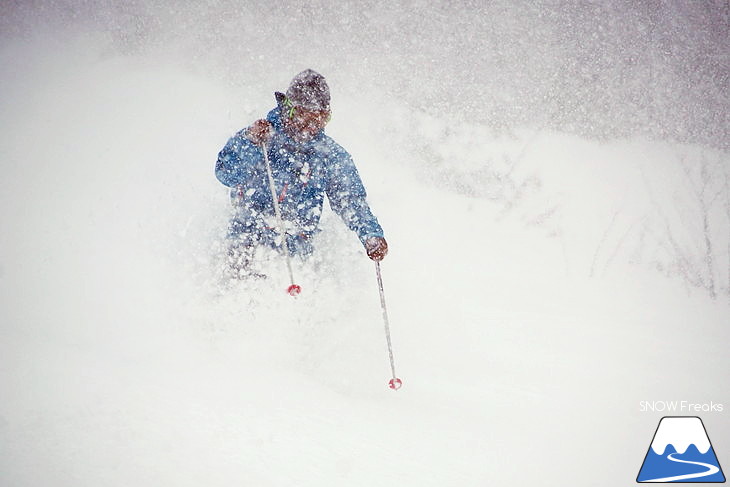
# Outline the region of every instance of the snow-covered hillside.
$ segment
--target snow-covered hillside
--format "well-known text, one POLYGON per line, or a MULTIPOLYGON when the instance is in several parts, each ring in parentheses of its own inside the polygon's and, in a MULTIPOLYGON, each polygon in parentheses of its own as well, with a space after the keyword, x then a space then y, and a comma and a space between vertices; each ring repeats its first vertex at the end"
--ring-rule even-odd
MULTIPOLYGON (((728 153, 699 146, 636 138, 597 141, 546 128, 503 127, 439 119, 388 95, 363 94, 332 79, 334 117, 326 131, 353 154, 392 250, 382 265, 397 370, 405 385, 398 393, 388 389, 389 367, 373 264, 334 214, 326 212, 315 261, 294 267, 304 293, 297 299, 287 297, 285 264, 278 259, 263 263, 269 279, 221 288, 215 271, 229 206, 227 192, 213 177, 214 158, 229 136, 273 106, 272 95, 152 54, 109 50, 105 39, 90 34, 48 41, 34 36, 5 42, 0 49, 0 162, 0 486, 95 486, 99 485, 404 486, 561 485, 571 481, 610 486, 634 481, 661 413, 639 412, 639 401, 673 399, 726 404, 725 412, 702 415, 722 464, 730 451, 728 411, 728 226, 721 199, 703 213, 701 200, 691 200, 699 160, 714 171, 727 166, 728 153), (694 226, 707 213, 716 243, 712 271, 703 266, 704 234, 694 226), (699 259, 678 267, 679 249, 699 259), (708 276, 714 277, 716 300, 707 293, 708 276)), ((255 81, 274 92, 297 71, 255 81)), ((300 57, 297 68, 318 67, 314 57, 300 57)))
POLYGON ((706 433, 700 420, 696 418, 664 418, 661 423, 652 442, 651 447, 655 453, 662 455, 669 444, 672 444, 678 453, 684 453, 690 445, 695 445, 699 452, 703 454, 709 450, 711 445, 706 433))

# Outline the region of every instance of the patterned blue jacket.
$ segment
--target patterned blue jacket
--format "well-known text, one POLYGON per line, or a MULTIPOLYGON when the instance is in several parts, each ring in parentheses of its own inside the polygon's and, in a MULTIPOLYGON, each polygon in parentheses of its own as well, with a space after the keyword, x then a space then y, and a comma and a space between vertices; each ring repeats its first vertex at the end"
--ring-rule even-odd
MULTIPOLYGON (((267 119, 274 126, 274 134, 267 148, 276 190, 290 245, 296 254, 298 239, 309 240, 319 229, 319 224, 325 193, 331 207, 358 236, 361 242, 372 236, 383 236, 383 230, 366 202, 366 192, 350 154, 322 131, 309 141, 303 143, 295 141, 284 132, 279 107, 267 114, 267 119)), ((247 139, 244 128, 233 136, 219 154, 215 170, 216 178, 225 185, 231 187, 231 196, 237 210, 231 225, 231 232, 234 236, 246 233, 254 235, 257 241, 275 246, 276 224, 266 168, 261 148, 247 139)))

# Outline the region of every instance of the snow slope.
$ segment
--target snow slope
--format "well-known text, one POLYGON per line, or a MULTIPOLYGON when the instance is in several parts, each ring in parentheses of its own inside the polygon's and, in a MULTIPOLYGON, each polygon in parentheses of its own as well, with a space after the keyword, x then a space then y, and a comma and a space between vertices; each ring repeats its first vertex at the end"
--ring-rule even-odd
POLYGON ((711 448, 711 444, 700 420, 696 418, 670 418, 663 419, 652 442, 651 448, 657 454, 662 455, 669 444, 672 444, 678 453, 684 453, 690 445, 695 445, 700 453, 704 454, 711 448))
MULTIPOLYGON (((335 117, 327 131, 354 155, 392 249, 383 266, 398 374, 405 384, 397 393, 386 388, 389 372, 373 266, 353 236, 328 211, 318 261, 295 269, 304 293, 296 301, 286 296, 283 262, 265 263, 270 279, 221 292, 215 281, 215 258, 228 213, 227 191, 213 178, 214 157, 230 135, 270 108, 271 101, 153 57, 110 55, 88 38, 76 44, 53 45, 31 40, 6 44, 1 48, 0 222, 0 484, 10 486, 81 486, 112 485, 401 486, 564 485, 569 478, 609 486, 634 479, 660 414, 639 413, 638 401, 676 398, 727 403, 729 306, 617 256, 632 249, 617 243, 653 205, 643 197, 641 172, 663 179, 666 154, 700 149, 639 140, 596 142, 565 134, 526 130, 497 135, 478 125, 446 130, 437 120, 382 100, 334 94, 335 117), (476 153, 491 159, 494 170, 515 184, 475 179, 476 153)), ((729 450, 730 424, 726 413, 703 416, 721 461, 729 450)))

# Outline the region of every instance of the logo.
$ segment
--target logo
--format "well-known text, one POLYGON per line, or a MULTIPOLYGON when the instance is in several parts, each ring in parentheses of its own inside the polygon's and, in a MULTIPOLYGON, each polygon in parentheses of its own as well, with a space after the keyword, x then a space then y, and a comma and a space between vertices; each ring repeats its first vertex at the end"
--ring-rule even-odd
POLYGON ((724 483, 726 480, 706 431, 704 425, 699 417, 668 417, 661 418, 636 480, 640 483, 648 482, 659 483, 682 482, 724 483))

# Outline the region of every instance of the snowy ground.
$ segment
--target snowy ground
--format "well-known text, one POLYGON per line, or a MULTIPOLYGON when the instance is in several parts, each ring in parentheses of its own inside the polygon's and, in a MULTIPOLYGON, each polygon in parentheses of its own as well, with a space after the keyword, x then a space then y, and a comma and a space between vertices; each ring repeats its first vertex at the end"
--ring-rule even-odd
POLYGON ((375 111, 376 99, 334 98, 335 117, 327 131, 354 155, 392 249, 383 266, 398 373, 405 385, 398 393, 386 388, 389 372, 374 269, 357 242, 331 213, 326 214, 319 261, 296 269, 304 293, 296 301, 286 295, 283 262, 268 263, 269 280, 219 292, 213 279, 214 255, 226 222, 227 194, 213 176, 214 157, 230 135, 270 108, 273 99, 250 97, 218 81, 143 57, 104 56, 88 48, 9 44, 0 48, 0 127, 0 222, 0 484, 4 486, 192 485, 343 486, 619 485, 633 483, 662 412, 639 412, 640 400, 674 400, 723 403, 726 411, 701 414, 722 465, 730 464, 728 304, 628 260, 635 248, 622 240, 664 195, 645 198, 643 173, 660 188, 671 188, 671 173, 663 168, 669 154, 698 152, 697 148, 637 140, 598 142, 537 130, 495 135, 476 125, 449 132, 435 120, 392 104, 375 111), (477 153, 484 159, 519 161, 511 176, 523 192, 491 182, 481 196, 466 184, 477 153))

